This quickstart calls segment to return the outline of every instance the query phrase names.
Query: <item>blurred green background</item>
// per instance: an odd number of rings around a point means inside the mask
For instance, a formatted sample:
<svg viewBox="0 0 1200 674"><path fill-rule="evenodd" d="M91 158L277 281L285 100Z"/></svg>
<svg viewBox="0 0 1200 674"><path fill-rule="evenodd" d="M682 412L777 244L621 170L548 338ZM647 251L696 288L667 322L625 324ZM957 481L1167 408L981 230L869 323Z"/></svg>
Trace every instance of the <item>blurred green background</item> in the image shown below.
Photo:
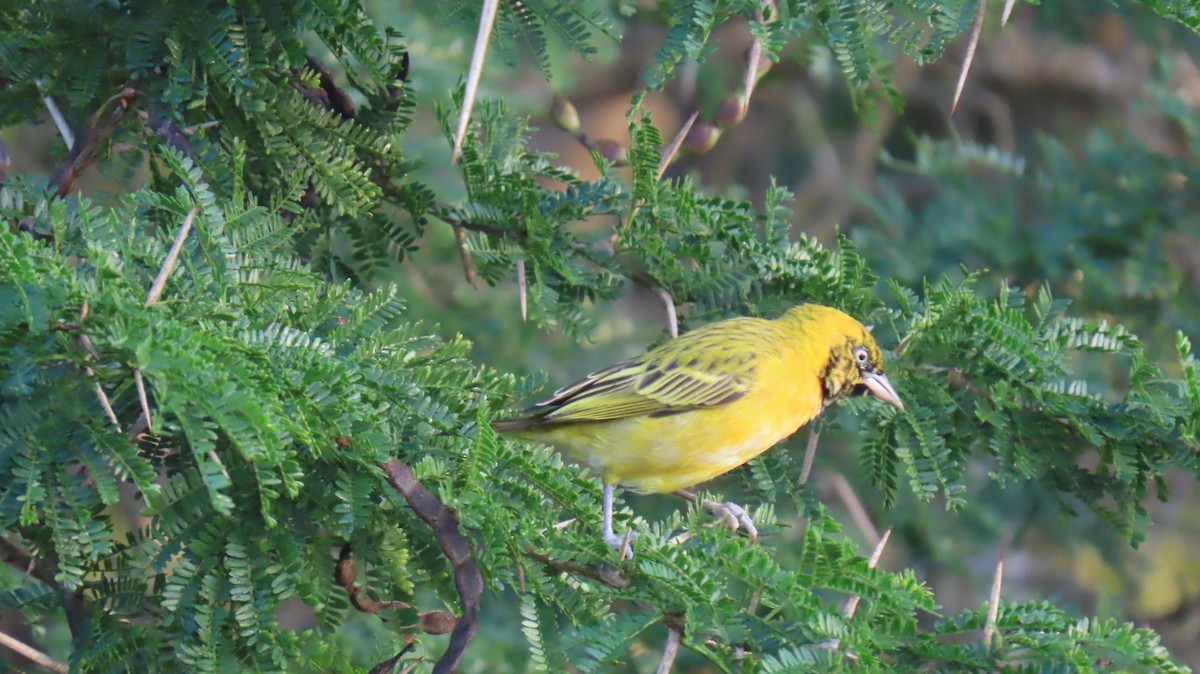
<svg viewBox="0 0 1200 674"><path fill-rule="evenodd" d="M1135 5L1076 1L1017 6L1007 26L999 27L999 5L990 11L961 102L953 116L949 107L965 46L964 38L933 66L917 67L898 53L893 68L901 109L879 102L871 115L858 115L830 52L821 44L791 46L758 85L745 120L725 133L710 153L677 161L669 175L692 175L709 193L746 196L759 205L772 178L795 193L793 229L830 244L839 230L855 242L875 273L909 284L961 274L960 267L987 269L982 286L1008 283L1033 293L1043 285L1074 302L1072 314L1121 322L1144 339L1149 355L1173 373L1175 330L1200 341L1200 229L1197 186L1200 143L1200 38ZM1064 521L1041 488L1026 484L995 485L983 464L968 467L975 487L958 513L919 503L906 488L891 510L860 474L854 433L828 433L811 478L825 501L868 550L873 530L896 529L880 565L887 569L914 568L949 614L986 602L996 558L1005 557L1005 596L1013 600L1047 597L1077 612L1130 619L1158 630L1172 653L1193 667L1200 666L1200 510L1193 478L1180 474L1169 481L1172 499L1148 504L1156 526L1137 550L1086 511ZM552 388L664 339L665 318L657 295L634 286L618 301L585 307L592 326L584 335L549 333L522 321L514 282L473 287L464 280L453 235L448 227L431 226L415 254L374 281L399 283L414 317L424 317L445 337L461 333L473 342L476 360L518 373L545 373ZM518 45L497 43L483 77L480 98L499 95L534 120L533 149L551 152L586 179L597 175L590 152L547 117L555 93L574 103L587 136L627 142L629 101L666 30L648 4L622 17L610 3L590 3L608 14L623 36L588 61L553 43L549 79ZM368 2L376 20L405 34L418 106L407 154L426 159L416 172L447 203L462 197L462 184L432 110L435 102L447 102L469 62L478 11L430 2ZM736 22L714 34L715 50L706 62L684 64L679 76L645 100L657 126L669 139L694 109L710 120L718 104L738 87L750 33ZM503 602L491 602L468 672L524 671L527 647ZM7 129L15 169L47 174L61 153L52 124ZM1100 389L1119 388L1126 366L1100 358L1076 364ZM632 508L650 517L682 506L672 497L627 497ZM633 651L628 661L638 672L652 667L658 653ZM385 629L374 616L358 616L346 630ZM83 182L90 193L115 188L97 173ZM774 451L802 455L804 434ZM310 617L298 608L283 624L301 628ZM720 479L748 480L748 468ZM844 413L834 423L853 424Z"/></svg>

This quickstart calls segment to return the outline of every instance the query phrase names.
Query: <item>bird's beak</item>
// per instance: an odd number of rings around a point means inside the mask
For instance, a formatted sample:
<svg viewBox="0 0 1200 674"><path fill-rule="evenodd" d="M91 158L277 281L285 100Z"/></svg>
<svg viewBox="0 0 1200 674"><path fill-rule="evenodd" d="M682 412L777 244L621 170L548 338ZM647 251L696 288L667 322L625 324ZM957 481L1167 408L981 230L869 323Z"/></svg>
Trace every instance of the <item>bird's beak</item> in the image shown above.
<svg viewBox="0 0 1200 674"><path fill-rule="evenodd" d="M870 392L882 401L892 405L901 410L905 409L897 393L886 376L882 374L878 374L870 372L863 372L862 375L864 383Z"/></svg>

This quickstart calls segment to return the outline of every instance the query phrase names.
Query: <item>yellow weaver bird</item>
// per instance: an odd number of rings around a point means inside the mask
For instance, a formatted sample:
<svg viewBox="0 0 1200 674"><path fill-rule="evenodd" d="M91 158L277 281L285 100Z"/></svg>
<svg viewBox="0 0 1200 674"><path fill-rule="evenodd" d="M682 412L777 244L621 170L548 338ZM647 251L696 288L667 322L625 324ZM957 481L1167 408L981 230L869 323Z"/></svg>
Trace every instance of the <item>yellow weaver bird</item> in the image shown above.
<svg viewBox="0 0 1200 674"><path fill-rule="evenodd" d="M612 516L615 485L619 484L643 493L674 492L708 480L740 466L792 434L839 398L869 393L903 410L900 398L884 373L881 351L867 328L849 315L830 307L810 304L795 307L777 319L736 318L709 324L668 342L639 357L613 364L554 392L551 397L524 411L521 417L494 421L493 426L498 432L559 447L598 472L603 480L603 539L618 551L629 541L613 533ZM734 528L740 520L753 533L753 526L744 510L734 504L704 504L725 516Z"/></svg>

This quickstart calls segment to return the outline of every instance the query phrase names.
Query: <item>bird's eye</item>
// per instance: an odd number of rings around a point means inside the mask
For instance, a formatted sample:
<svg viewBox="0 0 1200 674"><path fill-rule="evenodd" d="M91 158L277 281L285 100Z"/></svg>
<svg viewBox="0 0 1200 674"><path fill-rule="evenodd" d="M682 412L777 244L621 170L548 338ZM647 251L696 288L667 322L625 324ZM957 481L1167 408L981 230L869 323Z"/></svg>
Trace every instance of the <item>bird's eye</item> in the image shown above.
<svg viewBox="0 0 1200 674"><path fill-rule="evenodd" d="M857 362L862 366L868 365L870 361L870 355L866 348L862 347L855 347L853 350L853 354Z"/></svg>

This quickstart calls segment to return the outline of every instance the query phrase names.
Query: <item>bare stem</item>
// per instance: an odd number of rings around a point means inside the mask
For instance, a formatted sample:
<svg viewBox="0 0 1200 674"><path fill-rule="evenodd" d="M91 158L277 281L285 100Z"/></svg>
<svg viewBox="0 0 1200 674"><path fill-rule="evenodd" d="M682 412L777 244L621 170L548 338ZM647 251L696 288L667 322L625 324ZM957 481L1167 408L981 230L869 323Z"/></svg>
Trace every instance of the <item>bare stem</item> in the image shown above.
<svg viewBox="0 0 1200 674"><path fill-rule="evenodd" d="M472 287L477 287L475 271L468 247L465 228L457 225L452 225L463 270L465 279Z"/></svg>
<svg viewBox="0 0 1200 674"><path fill-rule="evenodd" d="M62 674L67 674L70 670L68 665L53 659L32 647L3 632L0 632L0 646L4 646L46 670Z"/></svg>
<svg viewBox="0 0 1200 674"><path fill-rule="evenodd" d="M655 674L669 674L673 666L674 661L677 655L682 635L680 631L674 628L669 628L668 637L661 660Z"/></svg>
<svg viewBox="0 0 1200 674"><path fill-rule="evenodd" d="M111 404L101 385L97 381L94 385L97 398L109 421L115 426L120 427L120 423L116 416ZM86 334L79 334L77 338L79 345L83 347L92 358L98 359L99 355L94 345ZM85 301L80 308L79 320L81 325L86 320L89 310L89 305ZM84 365L84 372L89 377L95 377L95 372L90 366Z"/></svg>
<svg viewBox="0 0 1200 674"><path fill-rule="evenodd" d="M853 520L867 541L873 545L878 544L880 537L860 499L844 476L836 472L833 477L833 485L839 497L847 508Z"/></svg>

